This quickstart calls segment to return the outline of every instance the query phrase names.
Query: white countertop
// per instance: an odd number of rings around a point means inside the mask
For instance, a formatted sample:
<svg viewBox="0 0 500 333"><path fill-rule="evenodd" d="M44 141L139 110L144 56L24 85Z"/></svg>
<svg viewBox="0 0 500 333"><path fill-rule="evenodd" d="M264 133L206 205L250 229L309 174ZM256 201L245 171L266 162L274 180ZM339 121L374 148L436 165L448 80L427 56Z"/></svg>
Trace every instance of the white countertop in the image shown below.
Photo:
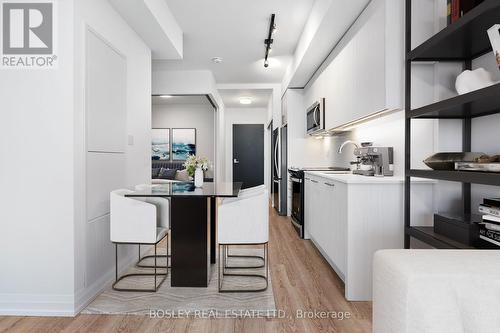
<svg viewBox="0 0 500 333"><path fill-rule="evenodd" d="M329 174L319 171L306 171L305 174L333 180L345 183L352 184L391 184L404 183L404 177L400 176L388 176L382 177L368 176L349 174ZM412 178L412 182L425 183L436 183L435 180L416 178Z"/></svg>

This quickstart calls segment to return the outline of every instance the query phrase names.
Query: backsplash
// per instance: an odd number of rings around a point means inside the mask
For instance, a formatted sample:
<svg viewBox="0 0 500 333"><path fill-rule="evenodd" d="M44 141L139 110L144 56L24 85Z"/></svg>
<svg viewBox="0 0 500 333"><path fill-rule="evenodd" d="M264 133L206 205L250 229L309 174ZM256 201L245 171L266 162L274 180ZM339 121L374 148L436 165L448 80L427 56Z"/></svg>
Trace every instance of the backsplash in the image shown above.
<svg viewBox="0 0 500 333"><path fill-rule="evenodd" d="M312 137L296 139L291 139L289 146L293 149L294 153L289 156L289 165L298 167L315 166L331 166L350 167L349 162L356 160L353 154L354 146L350 145L346 146L341 155L337 152L341 144L347 140L352 140L358 143L365 142L372 142L377 146L388 146L394 148L394 176L404 176L404 132L405 128L404 117L404 112L400 111L368 122L359 126L352 131L341 136L327 137L320 139ZM434 146L433 126L432 122L426 120L413 125L412 134L420 140L414 140L413 151L413 165L421 166L423 159L432 153Z"/></svg>

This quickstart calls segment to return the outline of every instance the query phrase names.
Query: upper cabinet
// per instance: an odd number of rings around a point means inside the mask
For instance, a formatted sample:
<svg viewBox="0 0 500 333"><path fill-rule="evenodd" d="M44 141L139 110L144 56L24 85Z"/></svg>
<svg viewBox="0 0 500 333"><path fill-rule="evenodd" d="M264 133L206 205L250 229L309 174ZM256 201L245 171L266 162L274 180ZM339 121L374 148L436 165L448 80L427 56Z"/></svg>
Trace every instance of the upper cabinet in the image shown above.
<svg viewBox="0 0 500 333"><path fill-rule="evenodd" d="M306 104L310 104L322 97L326 97L325 118L326 129L332 129L372 114L388 109L403 109L404 67L404 1L396 0L373 0L367 7L337 45L306 89Z"/></svg>

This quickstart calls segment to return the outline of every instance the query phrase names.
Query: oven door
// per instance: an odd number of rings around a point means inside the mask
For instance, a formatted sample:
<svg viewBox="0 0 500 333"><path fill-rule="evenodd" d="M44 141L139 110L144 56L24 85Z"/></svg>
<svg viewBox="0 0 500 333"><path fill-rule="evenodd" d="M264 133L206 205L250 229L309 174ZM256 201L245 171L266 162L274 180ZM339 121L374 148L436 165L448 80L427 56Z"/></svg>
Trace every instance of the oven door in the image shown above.
<svg viewBox="0 0 500 333"><path fill-rule="evenodd" d="M291 216L296 225L302 227L303 223L302 222L302 209L303 211L302 203L302 199L303 183L302 179L291 177L292 187L292 207Z"/></svg>

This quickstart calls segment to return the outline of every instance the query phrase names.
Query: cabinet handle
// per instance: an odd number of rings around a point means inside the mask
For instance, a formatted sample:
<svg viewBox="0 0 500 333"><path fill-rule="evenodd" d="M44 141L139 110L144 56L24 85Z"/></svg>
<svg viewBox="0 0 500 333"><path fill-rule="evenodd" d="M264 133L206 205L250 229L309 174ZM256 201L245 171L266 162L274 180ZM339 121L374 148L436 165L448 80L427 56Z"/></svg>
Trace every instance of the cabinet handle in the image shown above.
<svg viewBox="0 0 500 333"><path fill-rule="evenodd" d="M316 183L318 183L318 181L311 179L311 182Z"/></svg>
<svg viewBox="0 0 500 333"><path fill-rule="evenodd" d="M328 186L333 187L335 186L335 184L329 183L325 183L327 182L323 183Z"/></svg>
<svg viewBox="0 0 500 333"><path fill-rule="evenodd" d="M310 178L305 177L305 180L310 180Z"/></svg>

